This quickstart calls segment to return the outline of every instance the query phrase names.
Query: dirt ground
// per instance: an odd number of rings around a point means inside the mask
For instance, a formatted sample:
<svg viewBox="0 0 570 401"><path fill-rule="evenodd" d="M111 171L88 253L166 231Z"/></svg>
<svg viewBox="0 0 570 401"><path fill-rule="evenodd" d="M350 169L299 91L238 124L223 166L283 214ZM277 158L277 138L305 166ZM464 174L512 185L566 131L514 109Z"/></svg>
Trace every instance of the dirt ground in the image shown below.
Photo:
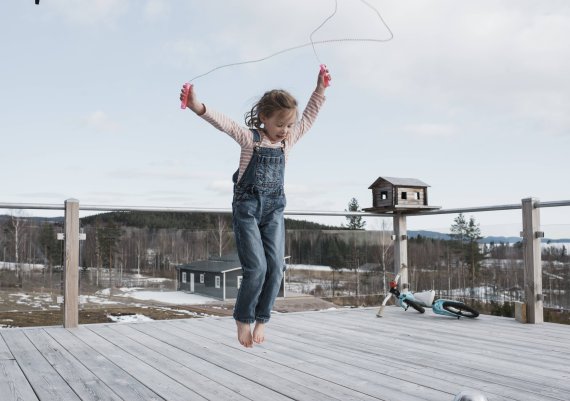
<svg viewBox="0 0 570 401"><path fill-rule="evenodd" d="M203 316L232 316L233 302L220 302L198 305L158 305L154 303L150 303L140 306L140 300L137 306L121 305L94 307L79 310L79 324L104 323L113 322L115 318L142 315L153 320L162 320L205 317ZM35 310L19 311L0 311L0 327L8 328L13 327L34 327L63 325L63 318L61 309L39 311ZM277 300L274 307L275 312L284 313L335 308L334 304L312 296L297 296Z"/></svg>

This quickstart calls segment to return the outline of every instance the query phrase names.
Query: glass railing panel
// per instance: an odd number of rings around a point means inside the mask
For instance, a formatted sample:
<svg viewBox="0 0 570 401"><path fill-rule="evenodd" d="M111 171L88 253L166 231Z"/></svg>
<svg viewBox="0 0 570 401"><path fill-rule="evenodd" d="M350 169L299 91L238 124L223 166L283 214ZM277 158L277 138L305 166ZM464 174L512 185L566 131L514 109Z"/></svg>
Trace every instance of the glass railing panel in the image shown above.
<svg viewBox="0 0 570 401"><path fill-rule="evenodd" d="M79 324L115 320L125 315L134 318L168 318L193 316L193 305L217 302L221 311L230 315L235 291L224 301L219 294L189 290L187 283L183 283L179 267L199 261L238 258L229 213L208 217L209 221L182 228L158 228L172 226L172 214L164 212L152 224L153 228L139 228L88 215L82 216L80 224L81 237L79 255ZM477 305L484 312L512 316L513 302L526 302L524 287L525 263L523 258L522 221L520 209L499 212L489 211L468 213L464 216L467 224L472 217L476 227L475 236L460 236L454 229L458 215L424 216L407 216L407 250L409 283L411 291L436 290L436 297L462 300ZM318 297L338 305L378 305L384 297L394 276L393 217L364 217L365 230L347 230L348 219L343 216L316 215L287 216L285 291L287 297ZM24 211L8 212L1 222L0 239L0 324L6 327L13 325L61 325L63 300L63 218L28 218ZM567 207L551 207L540 211L545 217L541 229L545 234L542 244L542 284L545 310L557 312L570 310L570 263L568 256L570 225L564 217ZM202 284L196 276L196 288Z"/></svg>
<svg viewBox="0 0 570 401"><path fill-rule="evenodd" d="M569 254L570 242L570 223L561 223L557 224L548 224L540 226L546 235L542 243L542 284L544 299L544 306L554 312L565 311L570 311L570 258Z"/></svg>
<svg viewBox="0 0 570 401"><path fill-rule="evenodd" d="M216 229L198 227L190 229L121 227L103 220L88 219L82 220L81 229L86 235L80 246L80 324L105 321L124 321L190 317L201 314L190 305L215 303L223 304L223 298L207 298L205 294L192 294L181 281L181 276L177 268L194 262L225 258L237 258L233 236L227 215ZM153 222L157 226L169 224L166 215L163 222ZM199 278L196 276L196 287L200 287Z"/></svg>
<svg viewBox="0 0 570 401"><path fill-rule="evenodd" d="M61 219L36 219L23 210L8 210L0 218L0 328L57 325L61 325L63 321L62 307L63 303L63 241L57 239L57 234L63 232Z"/></svg>

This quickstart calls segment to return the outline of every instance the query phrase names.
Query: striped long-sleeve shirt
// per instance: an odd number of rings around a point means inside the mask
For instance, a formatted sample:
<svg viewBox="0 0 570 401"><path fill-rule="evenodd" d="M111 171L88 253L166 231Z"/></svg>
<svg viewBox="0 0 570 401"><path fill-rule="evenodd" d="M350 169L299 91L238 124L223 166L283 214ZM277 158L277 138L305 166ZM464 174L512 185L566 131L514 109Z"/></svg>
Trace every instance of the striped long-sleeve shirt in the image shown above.
<svg viewBox="0 0 570 401"><path fill-rule="evenodd" d="M242 176L253 155L254 142L252 133L250 129L237 123L225 115L206 106L206 111L201 117L211 124L217 129L226 133L236 141L241 146L238 181ZM313 92L303 113L301 118L296 124L285 140L285 155L286 161L292 148L306 132L310 129L316 118L321 107L325 100L324 96L317 93ZM263 134L261 147L277 148L281 147L281 143L271 143Z"/></svg>

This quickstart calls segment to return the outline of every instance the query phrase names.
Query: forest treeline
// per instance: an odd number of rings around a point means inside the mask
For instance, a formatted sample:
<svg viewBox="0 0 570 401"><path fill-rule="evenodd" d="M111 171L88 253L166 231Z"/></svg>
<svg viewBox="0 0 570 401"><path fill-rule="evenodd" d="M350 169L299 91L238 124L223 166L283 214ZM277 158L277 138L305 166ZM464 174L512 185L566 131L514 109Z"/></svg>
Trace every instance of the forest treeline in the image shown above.
<svg viewBox="0 0 570 401"><path fill-rule="evenodd" d="M136 269L140 271L151 271L171 270L177 265L215 257L222 257L236 253L230 214L164 212L111 212L81 218L80 229L87 237L80 245L80 265L87 267ZM351 269L367 265L368 269L384 270L393 263L391 231L350 230L345 227L336 227L305 221L286 219L286 251L291 264L312 264ZM419 236L408 241L408 260L410 267L427 270L447 268L464 269L465 280L474 283L481 274L481 262L486 258L497 260L522 260L522 244L494 243L482 245L477 242L480 237L475 222L458 218L451 227L450 239L437 239ZM4 262L43 264L49 266L62 266L63 241L57 239L57 234L63 232L63 219L42 219L0 215L0 249ZM543 249L543 261L568 263L568 254L565 247L548 246Z"/></svg>
<svg viewBox="0 0 570 401"><path fill-rule="evenodd" d="M86 236L86 240L81 242L80 266L110 267L122 266L128 269L151 270L170 268L173 264L188 263L198 259L205 259L234 253L231 215L227 214L168 212L110 212L80 218L80 229ZM49 267L62 265L63 251L63 242L56 237L63 232L63 218L48 218L2 215L0 219L0 249L2 260L6 262L34 264L43 264ZM300 230L315 231L342 230L346 228L325 225L303 220L285 219L287 230Z"/></svg>
<svg viewBox="0 0 570 401"><path fill-rule="evenodd" d="M81 218L80 229L85 235L85 240L80 241L80 267L86 268L108 269L111 276L116 271L133 271L158 276L173 277L177 266L200 260L231 257L236 254L230 215L199 213L179 213L113 212ZM407 240L409 274L413 289L442 288L448 291L458 288L469 289L472 294L477 287L492 287L495 295L499 288L519 294L523 287L523 242L479 244L479 227L472 221L458 218L450 228L448 239L419 236ZM329 266L336 270L352 270L358 278L359 270L372 277L388 277L394 269L392 230L388 229L379 231L326 226L317 223L287 219L286 252L288 264ZM24 265L33 264L43 265L50 269L62 269L64 241L58 239L58 234L63 232L63 219L39 219L4 215L0 220L0 249L2 261L15 266L15 273L21 278ZM570 295L570 263L566 246L543 246L542 255L544 273L548 279L548 296L557 292ZM356 279L360 284L366 281Z"/></svg>

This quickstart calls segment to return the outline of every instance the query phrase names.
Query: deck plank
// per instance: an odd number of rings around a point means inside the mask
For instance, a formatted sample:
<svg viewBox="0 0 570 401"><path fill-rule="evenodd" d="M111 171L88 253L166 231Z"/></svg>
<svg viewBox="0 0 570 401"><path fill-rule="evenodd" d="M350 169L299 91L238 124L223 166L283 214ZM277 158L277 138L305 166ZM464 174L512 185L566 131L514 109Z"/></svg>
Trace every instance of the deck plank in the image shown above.
<svg viewBox="0 0 570 401"><path fill-rule="evenodd" d="M67 383L48 362L40 352L22 331L16 330L2 331L2 336L16 359L22 371L26 377L38 398L42 401L79 401L81 400L73 391Z"/></svg>
<svg viewBox="0 0 570 401"><path fill-rule="evenodd" d="M292 342L283 347L275 336L270 344L257 346L253 352L263 359L292 368L306 375L310 375L336 383L355 392L360 393L383 400L390 399L436 401L448 398L451 394L427 388L421 388L415 384L405 379L394 377L387 378L345 361L340 361L332 352L325 355L314 352L320 339L316 336L313 341L308 340L309 344L303 344ZM203 336L204 340L208 337L216 339L218 335L214 330L223 331L232 333L230 347L234 350L241 351L233 335L231 322L227 319L216 321L212 319L204 319L200 325L188 325L181 321L170 323L185 328L186 336L193 335ZM302 360L306 363L298 363Z"/></svg>
<svg viewBox="0 0 570 401"><path fill-rule="evenodd" d="M451 327L457 338L467 338L471 341L478 341L483 342L487 341L487 337L492 337L499 349L506 349L516 348L517 352L531 345L532 349L527 351L535 351L537 356L541 355L543 350L551 351L555 350L563 355L566 359L570 359L570 346L563 341L566 337L557 335L563 331L552 330L552 325L540 326L520 324L513 319L483 315L476 319L458 319L440 316L428 310L424 316L414 312L405 312L398 308L393 309L401 312L396 314L399 327L408 327L411 333L417 330L418 324L427 320L430 324L422 327L422 332L427 336L432 337L448 333ZM380 324L365 325L363 329L374 330L383 329ZM364 311L357 311L349 316L347 320L353 319L362 320L356 315ZM378 324L384 319L379 318Z"/></svg>
<svg viewBox="0 0 570 401"><path fill-rule="evenodd" d="M364 308L282 314L274 314L266 330L266 343L245 350L237 341L232 317L192 319L125 324L112 323L82 326L76 329L57 328L0 329L0 397L2 401L106 400L161 401L195 400L230 401L260 400L433 401L450 401L461 389L475 389L485 393L489 401L570 401L570 326L551 324L526 325L507 318L483 316L475 320L446 318L427 311L424 315L389 306L383 318L376 318L376 308Z"/></svg>
<svg viewBox="0 0 570 401"><path fill-rule="evenodd" d="M42 329L25 331L25 334L42 355L80 398L85 401L121 401L121 398L115 394L111 388L110 388L74 357L63 347L58 343Z"/></svg>
<svg viewBox="0 0 570 401"><path fill-rule="evenodd" d="M119 367L106 357L72 334L72 330L68 330L61 328L49 328L45 331L62 346L63 346L80 362L88 369L92 372L96 373L99 379L114 390L122 399L132 401L163 401L166 399L161 397L147 387L142 383Z"/></svg>
<svg viewBox="0 0 570 401"><path fill-rule="evenodd" d="M205 398L162 373L159 367L154 367L142 362L135 357L114 344L109 340L97 334L85 326L81 326L71 332L83 341L87 343L100 353L104 354L111 361L140 382L145 384L161 397L167 400L185 401L194 400L207 400Z"/></svg>
<svg viewBox="0 0 570 401"><path fill-rule="evenodd" d="M482 336L488 340L487 346L475 347L469 338L464 338L460 346L448 347L449 342L454 341L455 330L444 336L419 340L403 327L401 323L395 324L393 333L383 333L393 339L389 343L379 342L374 329L374 323L370 323L373 328L367 333L368 328L363 326L354 330L345 328L346 322L340 323L331 315L319 316L318 323L312 323L311 332L320 336L327 345L335 347L335 339L330 337L331 325L337 323L336 332L341 333L348 338L358 338L358 345L354 346L353 353L363 348L375 358L380 358L397 353L400 361L410 361L421 370L422 375L430 375L434 378L454 375L460 384L460 377L483 380L477 387L483 389L489 385L510 390L502 392L506 395L522 392L517 399L528 399L533 400L537 393L542 396L549 395L555 399L565 399L570 391L570 384L552 376L552 353L547 367L551 370L536 366L533 359L520 358L524 353L524 349L507 359L498 356L501 352L493 347L489 351L489 343L495 339ZM301 327L311 317L297 316ZM528 368L524 369L521 361L529 363ZM561 374L567 368L560 366ZM287 326L281 329L286 331L291 328ZM439 324L446 325L446 321L440 321ZM343 348L350 345L342 344ZM302 337L302 332L296 334ZM407 352L398 352L403 349ZM395 329L403 331L398 333ZM364 361L367 356L362 356ZM354 334L357 329L358 335Z"/></svg>
<svg viewBox="0 0 570 401"><path fill-rule="evenodd" d="M459 327L451 325L444 320L437 322L439 332L424 330L425 325L422 325L422 316L418 315L416 320L412 319L398 320L394 319L389 322L383 320L387 325L381 323L375 324L375 320L369 318L368 325L356 326L357 321L340 323L334 317L326 314L321 316L315 324L316 327L329 333L331 324L337 324L335 330L343 331L347 334L354 334L355 330L360 334L357 339L364 340L369 337L388 336L394 337L394 342L406 342L411 347L416 347L428 350L432 349L431 344L435 341L445 341L446 347L476 354L486 354L490 342L492 342L493 355L497 358L497 353L503 354L508 358L519 357L522 351L533 356L533 361L546 368L550 368L551 362L549 358L549 352L556 352L563 362L561 368L565 370L570 368L565 364L568 345L558 343L556 347L543 347L539 344L533 345L541 339L529 341L514 340L509 332L504 330L494 335L489 335L489 322L482 325L483 330L477 334L473 334L477 325L477 320L471 321L463 321L467 324L462 328L467 330L463 333ZM309 319L300 315L298 320ZM535 351L534 347L541 349L539 353ZM420 326L422 330L418 332ZM397 324L393 324L394 320Z"/></svg>
<svg viewBox="0 0 570 401"><path fill-rule="evenodd" d="M13 360L14 358L3 338L0 334L0 361L3 360Z"/></svg>
<svg viewBox="0 0 570 401"><path fill-rule="evenodd" d="M373 382L376 391L389 392L395 397L404 391L408 396L413 395L422 400L439 400L448 398L459 392L462 388L455 379L453 383L436 376L427 378L414 363L404 363L397 361L392 357L393 351L381 356L376 355L372 356L351 340L354 335L345 336L342 332L336 332L328 338L322 334L308 338L303 326L297 326L299 330L288 330L283 326L275 328L284 329L270 337L268 347L274 352L273 359L278 358L283 363L293 364L301 357L313 356L317 362L308 369L318 368L315 373L327 378L336 373L336 379L347 386L352 385L357 391L359 380L367 380ZM419 383L424 388L417 388Z"/></svg>
<svg viewBox="0 0 570 401"><path fill-rule="evenodd" d="M558 368L560 372L570 374L570 362L568 358L570 351L570 345L567 337L562 339L555 344L544 346L542 337L533 335L540 326L523 325L511 319L487 316L474 320L440 320L436 317L429 322L428 330L422 330L422 336L415 335L418 327L424 328L423 316L415 314L416 320L406 318L398 321L396 327L409 335L394 341L404 341L408 338L414 341L408 341L410 349L415 349L419 352L435 352L439 350L433 347L434 341L444 343L446 349L453 351L449 357L453 358L459 353L473 356L472 362L478 362L483 370L493 369L498 361L504 361L511 364L508 369L519 369L521 362L532 364L533 369L528 371L534 376L547 383L551 375L553 353L560 363ZM360 339L373 338L385 328L371 320L371 325L358 329L361 333ZM504 327L498 332L494 332L495 323L509 321L509 326ZM319 321L324 329L327 322L335 322L334 318L324 316ZM521 333L528 333L527 338L520 338ZM500 370L494 370L493 374L501 374ZM396 334L388 332L382 334L386 335ZM493 364L488 363L491 358ZM551 324L545 324L547 328ZM392 326L387 328L393 330Z"/></svg>
<svg viewBox="0 0 570 401"><path fill-rule="evenodd" d="M265 358L259 359L251 358L257 351L267 355L268 351L257 347L250 350L244 349L237 342L235 335L235 326L230 318L231 327L227 331L216 327L216 322L213 327L207 327L205 332L188 331L186 326L182 324L174 322L169 322L173 327L168 328L168 331L179 336L179 338L188 338L201 343L207 343L211 347L216 347L216 344L223 344L225 349L224 354L237 360L244 360L256 367L261 367L265 370L272 372L272 374L278 376L280 381L286 380L294 383L298 386L308 387L318 392L315 396L323 395L332 400L336 399L343 400L377 400L382 398L355 391L330 380L330 378L325 379L320 378L313 374L307 374L293 367L277 362L271 358ZM296 365L303 363L301 359L296 361Z"/></svg>
<svg viewBox="0 0 570 401"><path fill-rule="evenodd" d="M23 373L15 360L0 360L0 392L2 401L37 401L38 399Z"/></svg>
<svg viewBox="0 0 570 401"><path fill-rule="evenodd" d="M182 365L187 369L209 377L212 381L233 391L249 399L261 398L281 401L290 399L258 384L241 374L235 373L223 366L219 366L205 359L191 353L190 349L196 347L204 347L202 342L196 343L187 338L181 339L176 337L172 337L163 331L156 329L156 323L127 325L113 325L108 327L138 342L151 350L159 352L177 365ZM164 326L167 322L160 322L159 326Z"/></svg>
<svg viewBox="0 0 570 401"><path fill-rule="evenodd" d="M201 344L200 348L188 346L184 350L217 366L247 378L261 388L265 388L271 390L284 399L307 400L324 399L328 398L332 400L339 399L328 394L324 394L305 384L292 381L279 374L280 372L264 364L250 362L248 354L240 350L238 354L232 353L231 348L224 343L210 342L203 338L195 336L175 326L164 324L159 325L153 324L142 324L135 327L140 330L172 345L179 346L186 341L190 344ZM236 326L231 318L224 318L229 322ZM232 344L236 341L232 336Z"/></svg>
<svg viewBox="0 0 570 401"><path fill-rule="evenodd" d="M113 326L98 326L90 327L94 332L108 339L114 344L146 364L160 369L163 373L207 399L221 399L235 401L244 401L246 398L224 386L224 381L216 382L207 376L214 375L212 367L201 372L196 366L196 360L190 361L186 364L177 361L173 353L181 350L167 350L163 342L159 344L156 350L146 346L143 334L131 327L123 325L115 325ZM199 366L204 369L204 364Z"/></svg>
<svg viewBox="0 0 570 401"><path fill-rule="evenodd" d="M454 386L477 388L509 399L526 400L534 400L538 391L549 393L552 397L562 396L567 391L558 389L565 386L555 380L540 382L531 374L524 377L520 376L520 366L511 366L518 375L509 374L510 369L501 368L499 361L494 360L490 370L489 358L479 367L475 362L479 351L474 354L462 348L447 349L445 336L432 341L431 351L425 351L426 346L416 346L413 338L408 336L403 340L394 340L390 342L379 342L376 336L366 336L360 327L358 335L354 332L337 327L336 332L347 338L358 338L357 342L338 341L334 336L330 336L330 326L325 323L321 328L312 327L311 332L319 336L327 346L319 352L331 352L337 355L337 359L345 358L345 354L353 357L358 354L358 365L376 370L385 365L393 365L401 369L410 380L426 386L430 385L441 390ZM282 331L275 336L289 336L275 340L290 347L304 342L302 329L294 330L290 325L280 326L275 328ZM311 344L312 352L318 352L318 346ZM302 327L306 323L300 319L299 326ZM451 384L449 378L453 379Z"/></svg>

